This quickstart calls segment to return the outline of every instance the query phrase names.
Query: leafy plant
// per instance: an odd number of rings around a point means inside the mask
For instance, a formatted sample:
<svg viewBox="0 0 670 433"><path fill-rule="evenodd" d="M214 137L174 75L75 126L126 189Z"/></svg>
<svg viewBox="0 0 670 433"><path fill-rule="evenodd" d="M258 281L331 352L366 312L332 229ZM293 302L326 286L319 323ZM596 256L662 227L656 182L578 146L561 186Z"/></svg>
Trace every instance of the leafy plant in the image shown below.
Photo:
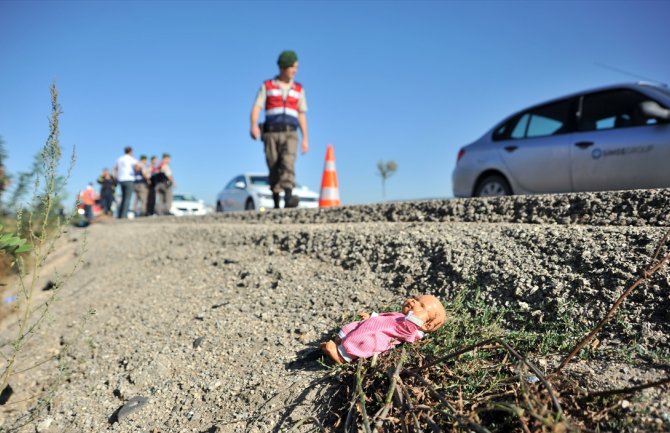
<svg viewBox="0 0 670 433"><path fill-rule="evenodd" d="M14 255L15 259L13 265L18 269L19 291L17 298L18 330L7 354L3 347L0 369L0 390L5 390L17 365L17 356L44 322L49 308L64 280L75 271L76 265L65 279L57 277L47 300L39 306L34 307L35 295L42 268L48 255L54 250L56 240L62 235L66 222L61 220L56 211L63 197L64 185L74 165L74 151L67 177L60 176L57 171L61 156L59 140L59 117L61 113L56 85L51 85L51 115L49 121L49 137L35 160L32 171L19 175L19 184L14 193L16 201L21 198L30 180L34 183L33 206L18 206L16 223L17 227L17 235L8 234L0 236L0 249ZM24 263L28 258L33 267L29 273ZM21 368L22 372L33 367ZM30 253L25 258L23 253Z"/></svg>
<svg viewBox="0 0 670 433"><path fill-rule="evenodd" d="M30 251L33 246L27 242L27 240L21 238L13 234L8 233L0 235L0 250L8 254L13 256ZM1 225L0 224L0 232L4 226Z"/></svg>

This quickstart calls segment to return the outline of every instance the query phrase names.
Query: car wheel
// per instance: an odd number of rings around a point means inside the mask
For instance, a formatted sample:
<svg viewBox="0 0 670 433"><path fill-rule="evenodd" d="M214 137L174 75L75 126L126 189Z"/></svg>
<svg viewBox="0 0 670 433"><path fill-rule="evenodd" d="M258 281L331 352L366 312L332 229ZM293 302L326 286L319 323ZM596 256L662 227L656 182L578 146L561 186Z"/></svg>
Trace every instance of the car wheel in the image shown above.
<svg viewBox="0 0 670 433"><path fill-rule="evenodd" d="M489 175L482 179L477 185L474 196L479 197L490 197L511 195L512 191L507 180L503 176L497 175Z"/></svg>
<svg viewBox="0 0 670 433"><path fill-rule="evenodd" d="M216 212L223 212L223 207L219 201L217 201L216 208Z"/></svg>
<svg viewBox="0 0 670 433"><path fill-rule="evenodd" d="M248 198L245 204L245 210L255 210L255 206L252 198Z"/></svg>

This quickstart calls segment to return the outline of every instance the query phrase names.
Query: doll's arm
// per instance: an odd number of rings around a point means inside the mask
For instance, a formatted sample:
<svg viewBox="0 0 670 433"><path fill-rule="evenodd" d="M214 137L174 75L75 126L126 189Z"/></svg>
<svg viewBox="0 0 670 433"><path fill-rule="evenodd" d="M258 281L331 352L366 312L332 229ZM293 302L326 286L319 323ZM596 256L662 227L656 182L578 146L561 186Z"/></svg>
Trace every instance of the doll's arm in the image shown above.
<svg viewBox="0 0 670 433"><path fill-rule="evenodd" d="M363 312L359 312L359 316L362 320L366 320L370 318L371 317L375 317L379 315L379 313L375 312L369 313L365 312L361 311Z"/></svg>

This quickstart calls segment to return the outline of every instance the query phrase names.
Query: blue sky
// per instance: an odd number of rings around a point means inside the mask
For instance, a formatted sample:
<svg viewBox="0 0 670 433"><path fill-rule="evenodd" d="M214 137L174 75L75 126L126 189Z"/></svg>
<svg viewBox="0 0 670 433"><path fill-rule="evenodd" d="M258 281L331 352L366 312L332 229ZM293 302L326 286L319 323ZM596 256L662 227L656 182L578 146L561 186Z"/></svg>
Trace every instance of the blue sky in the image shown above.
<svg viewBox="0 0 670 433"><path fill-rule="evenodd" d="M266 171L261 143L249 138L249 111L261 81L276 74L276 58L284 48L297 51L300 63L298 79L306 88L311 151L297 160L297 181L319 191L327 143L334 144L340 196L344 205L382 201L382 189L376 161L396 160L399 169L387 182L387 200L452 197L451 174L459 148L475 140L504 117L530 105L590 87L638 80L613 69L664 82L670 82L670 58L667 54L669 1L350 1L0 1L0 130L9 158L4 162L10 174L27 169L47 138L50 109L49 85L56 82L62 107L60 140L67 152L75 145L77 162L69 184L70 198L122 154L123 146L131 145L137 154L172 153L177 192L191 192L213 204L217 193L231 177L244 171Z"/></svg>

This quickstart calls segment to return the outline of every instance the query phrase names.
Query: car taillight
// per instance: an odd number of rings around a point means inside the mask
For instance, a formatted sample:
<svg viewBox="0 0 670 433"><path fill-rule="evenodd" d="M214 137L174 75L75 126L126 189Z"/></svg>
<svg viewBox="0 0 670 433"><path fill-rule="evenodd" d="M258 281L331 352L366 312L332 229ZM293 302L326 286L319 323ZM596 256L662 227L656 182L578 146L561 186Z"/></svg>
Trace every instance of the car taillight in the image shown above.
<svg viewBox="0 0 670 433"><path fill-rule="evenodd" d="M457 159L457 163L461 160L465 153L465 149L463 148L461 148L458 153Z"/></svg>

